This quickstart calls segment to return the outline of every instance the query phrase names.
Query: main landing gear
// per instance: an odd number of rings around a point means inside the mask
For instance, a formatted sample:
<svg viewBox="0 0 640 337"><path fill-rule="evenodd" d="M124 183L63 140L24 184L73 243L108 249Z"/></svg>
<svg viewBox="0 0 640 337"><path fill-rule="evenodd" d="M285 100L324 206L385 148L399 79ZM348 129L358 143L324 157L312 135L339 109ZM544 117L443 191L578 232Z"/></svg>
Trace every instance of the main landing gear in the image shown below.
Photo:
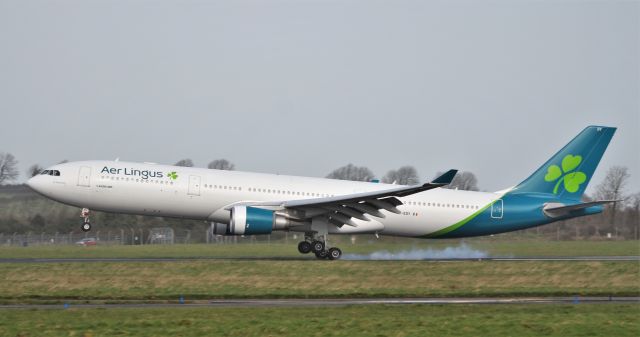
<svg viewBox="0 0 640 337"><path fill-rule="evenodd" d="M81 226L81 230L84 232L87 232L91 230L91 224L89 218L90 210L86 208L83 208L81 212L81 217L83 218L83 222Z"/></svg>
<svg viewBox="0 0 640 337"><path fill-rule="evenodd" d="M303 254L307 254L311 252L315 254L318 259L326 259L335 260L339 259L342 255L342 251L336 247L332 247L326 250L326 242L324 237L315 236L313 233L306 233L305 236L305 241L301 241L298 245L298 251Z"/></svg>

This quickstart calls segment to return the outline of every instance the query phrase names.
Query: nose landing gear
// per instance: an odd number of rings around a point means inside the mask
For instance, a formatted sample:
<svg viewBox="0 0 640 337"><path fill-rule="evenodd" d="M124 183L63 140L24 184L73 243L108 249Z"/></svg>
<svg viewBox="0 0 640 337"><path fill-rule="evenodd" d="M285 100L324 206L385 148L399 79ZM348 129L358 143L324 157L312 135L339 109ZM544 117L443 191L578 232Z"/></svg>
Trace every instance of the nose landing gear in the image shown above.
<svg viewBox="0 0 640 337"><path fill-rule="evenodd" d="M91 224L89 218L90 210L86 208L83 208L81 212L81 217L83 218L83 222L81 226L81 230L84 232L87 232L91 230Z"/></svg>

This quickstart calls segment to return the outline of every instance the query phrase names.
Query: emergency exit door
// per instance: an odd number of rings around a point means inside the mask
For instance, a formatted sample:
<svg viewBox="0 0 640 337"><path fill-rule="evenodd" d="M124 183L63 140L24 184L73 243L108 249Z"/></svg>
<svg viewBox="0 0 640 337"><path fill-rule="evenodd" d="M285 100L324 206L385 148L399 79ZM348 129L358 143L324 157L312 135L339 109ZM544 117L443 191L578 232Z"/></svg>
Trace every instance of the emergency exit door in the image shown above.
<svg viewBox="0 0 640 337"><path fill-rule="evenodd" d="M83 166L79 168L78 182L78 186L89 187L90 187L90 185L91 167Z"/></svg>
<svg viewBox="0 0 640 337"><path fill-rule="evenodd" d="M194 195L199 196L200 194L200 186L201 178L200 176L190 175L189 178L188 195Z"/></svg>

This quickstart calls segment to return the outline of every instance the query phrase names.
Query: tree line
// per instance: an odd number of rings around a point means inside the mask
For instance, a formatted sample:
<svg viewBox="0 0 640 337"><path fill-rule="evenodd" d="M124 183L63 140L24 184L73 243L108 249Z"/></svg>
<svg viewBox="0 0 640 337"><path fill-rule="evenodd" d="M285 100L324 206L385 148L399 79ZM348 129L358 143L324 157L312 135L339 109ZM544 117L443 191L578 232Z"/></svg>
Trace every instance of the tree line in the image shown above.
<svg viewBox="0 0 640 337"><path fill-rule="evenodd" d="M604 213L584 218L577 218L527 230L542 234L565 238L588 237L602 237L610 233L615 237L637 238L640 225L640 192L628 193L627 189L630 177L627 167L613 166L608 169L604 179L597 185L592 195L584 195L584 201L597 200L620 200L605 206ZM23 186L6 185L19 177L16 158L11 153L0 153L0 193L0 202L4 205L0 214L0 232L19 232L55 229L63 232L75 227L77 220L77 208L60 204L37 195ZM143 216L124 215L94 212L95 223L105 223L114 228L136 228L140 226L144 228L167 226L189 229L200 227L205 228L202 222L196 221ZM378 181L373 171L364 166L357 166L350 163L331 171L325 178L356 181ZM417 169L409 164L389 171L381 177L380 181L388 184L411 185L421 183ZM478 180L473 172L458 172L452 183L445 188L464 190L479 191ZM235 170L235 165L227 159L215 159L208 163L207 168L222 170ZM43 168L36 164L28 168L26 176L30 177L39 174ZM189 157L178 161L173 165L187 167L194 167L194 163Z"/></svg>

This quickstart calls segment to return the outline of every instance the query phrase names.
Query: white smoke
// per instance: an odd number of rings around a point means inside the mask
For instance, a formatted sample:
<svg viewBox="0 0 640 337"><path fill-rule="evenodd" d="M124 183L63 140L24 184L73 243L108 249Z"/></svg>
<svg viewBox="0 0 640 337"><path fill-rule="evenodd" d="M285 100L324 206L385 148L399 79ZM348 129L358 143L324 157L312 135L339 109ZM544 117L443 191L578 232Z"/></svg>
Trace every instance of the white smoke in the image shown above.
<svg viewBox="0 0 640 337"><path fill-rule="evenodd" d="M429 260L452 259L476 259L490 257L487 252L471 248L464 244L452 247L447 247L443 249L414 249L395 252L386 251L378 251L368 254L345 254L342 258L346 260Z"/></svg>

